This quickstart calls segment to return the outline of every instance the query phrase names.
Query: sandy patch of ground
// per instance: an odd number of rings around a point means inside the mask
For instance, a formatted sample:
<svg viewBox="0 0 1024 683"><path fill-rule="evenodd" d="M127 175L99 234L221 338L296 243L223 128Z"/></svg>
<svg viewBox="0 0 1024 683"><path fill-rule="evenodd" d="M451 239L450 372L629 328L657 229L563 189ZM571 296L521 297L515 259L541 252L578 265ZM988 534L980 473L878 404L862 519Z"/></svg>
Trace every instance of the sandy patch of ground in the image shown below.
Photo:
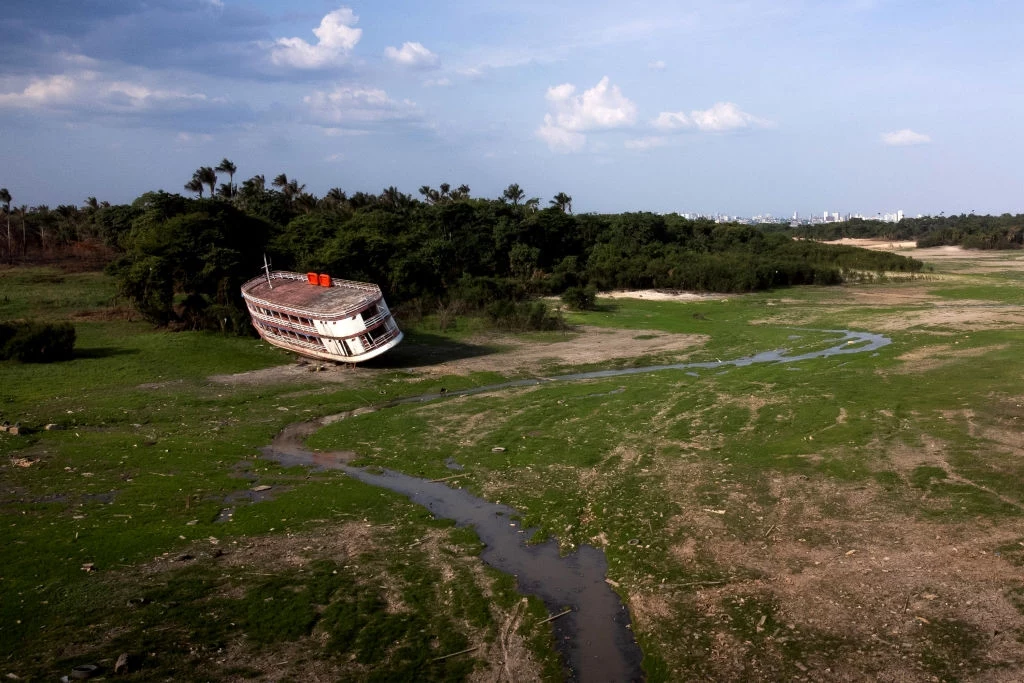
<svg viewBox="0 0 1024 683"><path fill-rule="evenodd" d="M867 238L844 238L837 240L827 241L826 244L844 245L880 251L899 251L916 249L916 241L901 241Z"/></svg>
<svg viewBox="0 0 1024 683"><path fill-rule="evenodd" d="M881 284L868 287L850 286L831 289L833 296L812 302L781 298L768 304L774 308L771 317L752 320L751 324L805 326L828 310L838 311L850 307L879 310L878 314L868 314L851 319L845 326L849 329L863 329L878 332L891 332L913 328L945 335L984 329L1007 329L1024 327L1024 307L994 301L944 298L930 293L933 285L928 278L921 278L917 284L905 283L890 285ZM904 310L890 313L881 312L885 307L899 307ZM1024 268L1023 262L1016 267Z"/></svg>
<svg viewBox="0 0 1024 683"><path fill-rule="evenodd" d="M922 346L896 357L905 364L898 368L887 370L883 373L879 370L877 374L884 374L891 372L898 374L907 374L928 372L954 363L961 359L982 356L990 352L1007 349L1007 344L982 347L965 348L961 349L954 343Z"/></svg>
<svg viewBox="0 0 1024 683"><path fill-rule="evenodd" d="M423 363L402 369L425 375L464 375L474 372L496 372L508 375L535 374L552 365L566 366L585 365L658 354L680 354L680 359L706 342L708 336L697 334L676 334L655 330L623 330L581 326L559 338L540 341L495 333L479 335L460 343L463 348L470 347L477 355L462 353L454 347L449 354L444 346L419 347L406 341L404 357L425 359ZM259 385L303 381L331 383L347 383L380 371L380 366L339 366L304 361L245 373L210 376L212 382L231 385Z"/></svg>
<svg viewBox="0 0 1024 683"><path fill-rule="evenodd" d="M716 300L726 300L732 295L716 293L703 293L668 290L658 290L648 289L646 290L620 290L608 292L601 292L599 296L603 298L619 299L624 298L643 299L655 301L678 301L682 302Z"/></svg>
<svg viewBox="0 0 1024 683"><path fill-rule="evenodd" d="M899 252L920 261L941 265L956 263L958 272L973 273L1021 269L1024 265L1024 251L970 250L951 245L925 248L917 248L915 241L895 241L876 239L845 238L826 243L831 244L840 244L873 250ZM971 261L970 265L966 266L960 262Z"/></svg>
<svg viewBox="0 0 1024 683"><path fill-rule="evenodd" d="M469 342L485 346L498 343L505 347L501 353L458 359L416 369L426 374L463 374L488 371L511 375L540 372L543 368L552 365L568 366L593 364L657 354L686 354L707 342L706 335L692 334L676 334L655 330L624 330L582 326L557 341L534 341L494 334L474 338Z"/></svg>

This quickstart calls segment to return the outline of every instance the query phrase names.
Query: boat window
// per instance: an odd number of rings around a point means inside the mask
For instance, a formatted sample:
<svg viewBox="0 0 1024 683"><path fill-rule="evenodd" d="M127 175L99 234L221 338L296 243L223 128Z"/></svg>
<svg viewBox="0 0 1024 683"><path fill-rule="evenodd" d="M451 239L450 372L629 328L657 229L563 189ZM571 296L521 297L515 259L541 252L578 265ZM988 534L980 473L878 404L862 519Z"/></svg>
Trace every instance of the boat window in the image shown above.
<svg viewBox="0 0 1024 683"><path fill-rule="evenodd" d="M379 310L376 304L374 304L369 307L361 312L362 319L365 321L370 320L377 316L379 314Z"/></svg>
<svg viewBox="0 0 1024 683"><path fill-rule="evenodd" d="M373 342L375 342L382 337L386 336L389 332L386 327L386 325L381 325L369 331L366 336Z"/></svg>

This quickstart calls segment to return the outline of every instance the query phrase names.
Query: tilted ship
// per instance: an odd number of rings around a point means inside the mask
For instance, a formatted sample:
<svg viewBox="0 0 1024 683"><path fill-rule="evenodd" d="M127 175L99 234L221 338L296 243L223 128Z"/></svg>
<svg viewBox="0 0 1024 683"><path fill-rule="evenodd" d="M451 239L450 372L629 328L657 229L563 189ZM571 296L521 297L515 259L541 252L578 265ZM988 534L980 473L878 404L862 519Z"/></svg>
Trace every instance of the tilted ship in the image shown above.
<svg viewBox="0 0 1024 683"><path fill-rule="evenodd" d="M335 279L326 274L271 271L267 266L264 273L246 282L242 287L242 294L250 313L253 325L262 338L269 343L310 358L347 363L357 363L379 356L402 342L403 335L385 302L380 287L371 283Z"/></svg>

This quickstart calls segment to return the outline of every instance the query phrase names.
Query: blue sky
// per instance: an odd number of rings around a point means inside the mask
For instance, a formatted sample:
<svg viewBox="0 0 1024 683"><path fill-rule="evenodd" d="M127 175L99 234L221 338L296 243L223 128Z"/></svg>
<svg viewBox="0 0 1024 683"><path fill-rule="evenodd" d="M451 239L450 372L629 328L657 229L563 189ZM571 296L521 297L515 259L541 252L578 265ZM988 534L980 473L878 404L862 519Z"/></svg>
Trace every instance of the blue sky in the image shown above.
<svg viewBox="0 0 1024 683"><path fill-rule="evenodd" d="M390 184L415 195L420 185L469 184L474 195L495 197L513 181L544 201L560 191L573 196L575 211L691 211L739 214L838 211L871 214L902 209L908 214L1024 212L1024 137L1018 131L1024 112L1024 3L1015 1L773 0L608 3L469 0L462 2L245 2L234 0L6 0L0 63L0 185L10 189L16 205L80 203L88 196L123 203L152 188L178 192L197 167L229 158L240 168L236 180L285 172L319 196L332 187L376 193Z"/></svg>

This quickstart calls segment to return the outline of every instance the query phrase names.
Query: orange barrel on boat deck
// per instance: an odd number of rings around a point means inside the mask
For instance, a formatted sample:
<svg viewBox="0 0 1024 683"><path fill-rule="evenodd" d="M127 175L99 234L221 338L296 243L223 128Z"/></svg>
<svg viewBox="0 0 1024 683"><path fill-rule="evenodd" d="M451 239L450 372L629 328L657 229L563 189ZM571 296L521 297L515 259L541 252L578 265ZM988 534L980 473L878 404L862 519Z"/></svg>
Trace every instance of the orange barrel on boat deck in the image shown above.
<svg viewBox="0 0 1024 683"><path fill-rule="evenodd" d="M314 272L307 272L307 279L309 284L318 285L318 274Z"/></svg>
<svg viewBox="0 0 1024 683"><path fill-rule="evenodd" d="M319 285L323 287L329 287L332 285L331 278L330 274L319 274Z"/></svg>

